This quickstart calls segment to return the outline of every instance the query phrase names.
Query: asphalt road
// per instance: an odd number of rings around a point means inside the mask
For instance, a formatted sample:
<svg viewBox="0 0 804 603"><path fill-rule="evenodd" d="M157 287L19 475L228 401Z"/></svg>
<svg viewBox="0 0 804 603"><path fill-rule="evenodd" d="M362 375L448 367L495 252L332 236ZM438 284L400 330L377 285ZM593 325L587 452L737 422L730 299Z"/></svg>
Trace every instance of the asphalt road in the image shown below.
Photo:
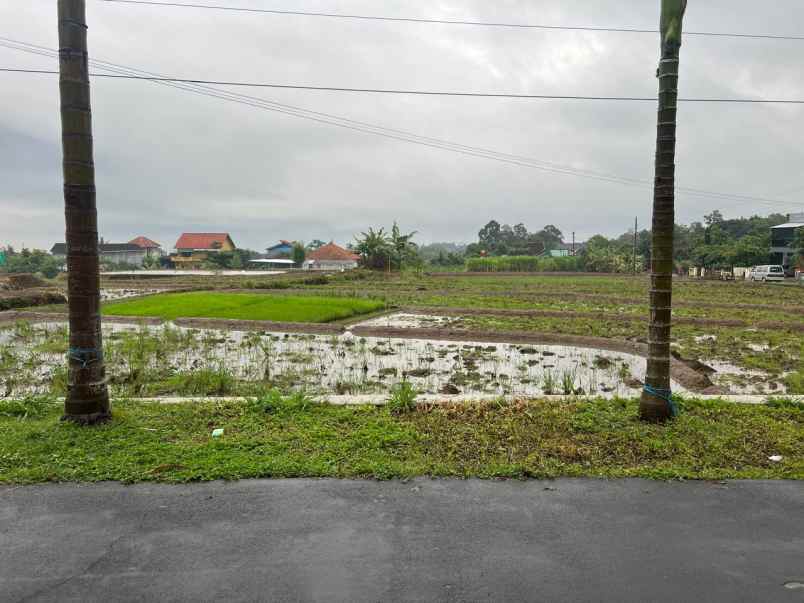
<svg viewBox="0 0 804 603"><path fill-rule="evenodd" d="M804 602L804 482L659 483L638 480L486 481L420 480L405 482L287 480L181 485L54 485L0 488L0 599L4 601L444 601L788 602Z"/></svg>

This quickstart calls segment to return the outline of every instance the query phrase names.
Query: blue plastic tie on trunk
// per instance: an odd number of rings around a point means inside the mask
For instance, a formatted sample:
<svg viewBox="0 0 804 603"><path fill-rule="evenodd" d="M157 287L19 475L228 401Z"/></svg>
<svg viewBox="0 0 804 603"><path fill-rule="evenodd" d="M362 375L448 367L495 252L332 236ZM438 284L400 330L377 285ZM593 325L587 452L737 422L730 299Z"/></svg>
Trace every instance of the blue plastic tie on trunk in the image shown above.
<svg viewBox="0 0 804 603"><path fill-rule="evenodd" d="M102 356L102 352L94 348L70 348L68 354L68 358L76 361L82 365L82 368L86 369L91 364L101 360Z"/></svg>
<svg viewBox="0 0 804 603"><path fill-rule="evenodd" d="M644 391L650 395L654 396L663 400L667 403L670 408L672 417L678 416L678 408L672 396L672 391L668 389L659 389L646 384L643 388Z"/></svg>

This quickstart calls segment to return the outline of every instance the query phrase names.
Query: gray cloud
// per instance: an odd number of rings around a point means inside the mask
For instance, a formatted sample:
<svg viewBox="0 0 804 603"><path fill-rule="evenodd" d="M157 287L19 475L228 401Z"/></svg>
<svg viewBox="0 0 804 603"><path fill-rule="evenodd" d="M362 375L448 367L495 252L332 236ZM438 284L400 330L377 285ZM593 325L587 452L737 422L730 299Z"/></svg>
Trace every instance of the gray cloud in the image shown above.
<svg viewBox="0 0 804 603"><path fill-rule="evenodd" d="M595 233L620 234L638 217L644 225L650 220L651 189L625 186L535 170L382 138L141 82L95 80L93 90L100 223L104 238L121 242L142 233L170 247L183 230L229 230L238 244L259 249L278 238L350 240L360 229L398 219L404 228L419 230L421 240L473 240L478 229L491 218L536 228L551 223L582 238ZM88 0L91 54L96 58L177 76L326 85L571 94L655 96L658 36L415 25L128 6ZM656 107L643 104L407 97L268 90L237 90L255 96L430 136L591 170L651 180ZM801 107L686 104L680 110L678 173L682 186L773 198L801 184ZM55 77L0 74L0 207L0 242L46 247L63 236L57 84ZM683 50L681 87L684 96L804 98L800 69L804 43L687 37ZM658 2L566 0L548 2L457 0L420 4L355 0L348 2L304 2L305 10L568 24L656 27ZM713 0L690 6L686 29L799 34L789 24L804 22L804 6L792 0L761 4L747 1ZM39 1L0 5L1 34L52 48L56 46L55 2ZM678 220L690 221L717 207L733 216L787 208L678 196ZM0 48L0 65L54 68L54 61ZM241 6L280 7L264 0L239 0Z"/></svg>

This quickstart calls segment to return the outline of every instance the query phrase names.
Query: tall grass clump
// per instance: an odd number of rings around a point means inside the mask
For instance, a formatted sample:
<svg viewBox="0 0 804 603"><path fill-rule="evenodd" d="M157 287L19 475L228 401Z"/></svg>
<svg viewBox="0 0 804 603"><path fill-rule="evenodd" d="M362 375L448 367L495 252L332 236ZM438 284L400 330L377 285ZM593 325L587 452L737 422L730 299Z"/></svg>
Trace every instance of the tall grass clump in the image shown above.
<svg viewBox="0 0 804 603"><path fill-rule="evenodd" d="M391 414L399 415L411 412L416 409L416 400L419 393L414 386L407 380L403 380L392 387L389 397L387 401L387 406Z"/></svg>
<svg viewBox="0 0 804 603"><path fill-rule="evenodd" d="M466 260L466 270L470 272L576 272L582 270L577 257L555 257L515 256L498 256L500 257L470 258Z"/></svg>

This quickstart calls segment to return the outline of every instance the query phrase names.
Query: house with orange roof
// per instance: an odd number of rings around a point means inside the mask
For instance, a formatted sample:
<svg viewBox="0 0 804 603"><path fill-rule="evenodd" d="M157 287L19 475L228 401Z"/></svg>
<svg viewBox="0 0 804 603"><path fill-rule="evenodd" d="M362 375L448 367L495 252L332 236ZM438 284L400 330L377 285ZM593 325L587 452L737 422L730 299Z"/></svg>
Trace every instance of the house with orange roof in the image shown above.
<svg viewBox="0 0 804 603"><path fill-rule="evenodd" d="M180 236L175 245L175 252L170 258L178 269L195 269L200 268L204 261L212 254L235 251L236 246L228 233L184 233Z"/></svg>
<svg viewBox="0 0 804 603"><path fill-rule="evenodd" d="M358 267L360 256L350 251L339 246L333 242L307 253L304 264L304 268L308 270L327 270L342 271L354 269Z"/></svg>
<svg viewBox="0 0 804 603"><path fill-rule="evenodd" d="M165 255L160 244L144 236L138 236L127 243L131 245L135 245L141 249L145 250L145 257L154 257L159 258Z"/></svg>

